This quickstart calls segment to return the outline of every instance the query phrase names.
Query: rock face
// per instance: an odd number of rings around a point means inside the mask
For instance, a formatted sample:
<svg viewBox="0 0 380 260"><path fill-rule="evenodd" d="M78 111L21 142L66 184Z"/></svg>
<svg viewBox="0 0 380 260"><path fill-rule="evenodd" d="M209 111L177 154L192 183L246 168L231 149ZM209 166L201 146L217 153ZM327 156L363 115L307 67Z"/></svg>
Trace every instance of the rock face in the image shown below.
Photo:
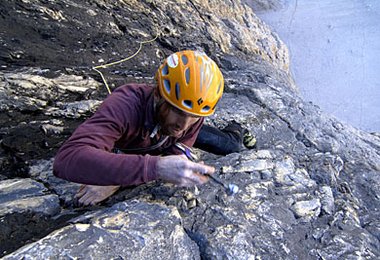
<svg viewBox="0 0 380 260"><path fill-rule="evenodd" d="M288 4L288 1L284 0L243 0L242 2L246 4L252 8L255 13L257 13L262 11L275 10L280 9Z"/></svg>
<svg viewBox="0 0 380 260"><path fill-rule="evenodd" d="M9 252L17 248L19 243L29 239L34 236L41 236L41 234L49 234L45 231L53 231L44 229L50 224L49 217L56 215L61 211L59 200L57 195L48 193L48 189L42 184L26 177L25 179L14 179L4 180L0 182L0 219L1 223L0 242L0 248L1 252Z"/></svg>
<svg viewBox="0 0 380 260"><path fill-rule="evenodd" d="M7 259L34 258L88 258L111 259L119 258L210 259L378 259L380 255L380 140L378 135L372 135L341 123L315 106L302 100L288 72L288 59L286 47L254 14L249 7L237 1L117 1L47 2L38 1L1 1L0 66L0 135L1 139L0 160L0 201L1 205L0 224L2 254ZM58 148L79 124L94 112L106 94L100 78L90 68L96 64L120 59L133 53L138 47L138 41L153 39L159 33L157 41L144 45L138 56L105 72L111 88L123 82L152 82L155 70L163 57L178 49L193 48L202 49L219 63L225 76L226 91L215 114L206 120L208 124L223 127L230 119L240 122L257 136L257 150L248 150L222 157L198 150L205 163L216 166L220 179L238 185L239 193L229 197L222 188L212 181L198 188L185 189L155 182L122 191L100 206L83 209L76 208L72 199L78 185L55 178L52 174L53 157ZM33 227L31 219L39 225ZM18 234L16 239L8 234Z"/></svg>
<svg viewBox="0 0 380 260"><path fill-rule="evenodd" d="M21 249L4 259L33 258L37 256L42 259L61 258L92 258L113 259L117 258L138 259L154 259L158 257L165 259L200 259L198 247L195 242L188 237L181 224L181 218L176 208L155 203L153 204L133 200L131 201L117 204L106 210L92 213L77 220L80 223L74 223L55 232L35 243Z"/></svg>

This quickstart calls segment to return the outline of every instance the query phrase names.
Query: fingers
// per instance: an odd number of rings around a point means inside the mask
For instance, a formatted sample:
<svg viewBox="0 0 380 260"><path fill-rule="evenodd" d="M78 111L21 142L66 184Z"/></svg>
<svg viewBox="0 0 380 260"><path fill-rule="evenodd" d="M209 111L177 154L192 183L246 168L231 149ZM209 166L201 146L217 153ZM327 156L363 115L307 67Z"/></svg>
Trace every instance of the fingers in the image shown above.
<svg viewBox="0 0 380 260"><path fill-rule="evenodd" d="M83 194L84 195L80 197L78 201L79 205L86 206L90 205L92 201L93 201L91 192L87 192Z"/></svg>
<svg viewBox="0 0 380 260"><path fill-rule="evenodd" d="M79 189L78 190L78 191L75 196L75 198L78 198L82 197L85 193L87 188L87 185L81 185Z"/></svg>
<svg viewBox="0 0 380 260"><path fill-rule="evenodd" d="M82 185L79 190L77 194L75 196L78 200L78 204L85 206L89 205L93 205L106 199L116 192L120 187L121 186L104 186L86 185Z"/></svg>
<svg viewBox="0 0 380 260"><path fill-rule="evenodd" d="M103 197L99 197L99 195L90 190L88 190L78 201L80 205L85 206L94 205L99 202L100 202L105 199Z"/></svg>
<svg viewBox="0 0 380 260"><path fill-rule="evenodd" d="M209 178L207 176L194 172L191 170L186 170L183 174L179 180L179 182L175 183L179 186L184 187L193 187L191 186L201 185L207 182Z"/></svg>
<svg viewBox="0 0 380 260"><path fill-rule="evenodd" d="M76 195L75 196L79 205L83 206L94 205L96 202L94 196L95 195L93 190L92 190L90 185L81 185Z"/></svg>
<svg viewBox="0 0 380 260"><path fill-rule="evenodd" d="M79 193L81 191L88 185L82 184L78 190Z"/></svg>
<svg viewBox="0 0 380 260"><path fill-rule="evenodd" d="M157 164L157 173L160 179L166 182L172 183L179 186L186 186L186 187L203 184L207 182L209 178L204 174L211 174L215 172L215 168L210 166L199 163L193 162L187 159L185 155L174 155L160 158Z"/></svg>
<svg viewBox="0 0 380 260"><path fill-rule="evenodd" d="M204 175L205 174L213 174L215 172L215 168L207 165L198 163L190 162L189 161L188 168L189 169L193 171L193 172L197 172Z"/></svg>
<svg viewBox="0 0 380 260"><path fill-rule="evenodd" d="M187 161L185 165L186 170L187 170L183 177L184 177L180 185L180 186L184 186L188 187L197 185L201 185L207 182L209 178L204 174L212 174L215 172L215 168L201 163L196 163L189 161Z"/></svg>
<svg viewBox="0 0 380 260"><path fill-rule="evenodd" d="M190 159L184 154L180 154L182 155L178 155L183 159L188 160Z"/></svg>
<svg viewBox="0 0 380 260"><path fill-rule="evenodd" d="M199 180L201 183L199 184L203 184L207 182L208 182L209 178L203 175L199 174L195 173L197 174L193 174L199 176Z"/></svg>

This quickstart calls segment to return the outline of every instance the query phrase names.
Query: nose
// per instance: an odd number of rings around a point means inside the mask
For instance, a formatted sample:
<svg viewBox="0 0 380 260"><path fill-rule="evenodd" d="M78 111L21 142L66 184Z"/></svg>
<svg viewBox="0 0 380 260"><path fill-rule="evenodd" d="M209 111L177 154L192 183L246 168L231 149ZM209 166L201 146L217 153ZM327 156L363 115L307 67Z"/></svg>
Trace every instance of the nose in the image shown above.
<svg viewBox="0 0 380 260"><path fill-rule="evenodd" d="M189 123L190 122L190 118L189 118L186 116L179 116L177 119L176 125L178 128L182 128L186 127Z"/></svg>
<svg viewBox="0 0 380 260"><path fill-rule="evenodd" d="M176 127L183 129L187 129L190 125L192 122L192 118L188 116L184 115L180 117L179 117L176 122Z"/></svg>

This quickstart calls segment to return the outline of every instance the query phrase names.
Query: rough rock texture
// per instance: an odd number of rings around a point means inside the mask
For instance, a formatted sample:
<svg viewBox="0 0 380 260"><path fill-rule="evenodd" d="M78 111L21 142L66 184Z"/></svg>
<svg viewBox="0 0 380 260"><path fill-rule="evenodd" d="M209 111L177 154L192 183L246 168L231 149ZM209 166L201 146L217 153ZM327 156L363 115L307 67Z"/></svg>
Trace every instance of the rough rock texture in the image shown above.
<svg viewBox="0 0 380 260"><path fill-rule="evenodd" d="M255 13L257 13L263 11L274 10L281 9L282 7L287 5L289 1L283 0L242 0L242 2L246 4L252 8Z"/></svg>
<svg viewBox="0 0 380 260"><path fill-rule="evenodd" d="M146 68L138 68L144 72L149 69L144 76L153 75L155 68L168 53L185 48L203 48L217 60L222 57L222 53L233 53L237 55L259 55L269 60L279 68L288 69L288 51L276 34L271 33L267 26L263 25L248 6L241 5L240 1L202 1L198 0L186 1L151 1L105 1L99 0L83 2L79 5L73 1L66 0L58 3L39 1L2 1L1 6L1 12L6 19L2 19L2 48L0 54L2 67L25 65L50 66L57 68L73 67L85 69L102 62L126 56L133 53L138 47L138 41L149 40L158 34L160 36L157 42L162 48L158 49L150 48L132 62L137 65L137 59ZM26 32L29 41L27 49L22 40Z"/></svg>
<svg viewBox="0 0 380 260"><path fill-rule="evenodd" d="M0 252L10 252L17 249L19 243L34 237L39 237L43 234L47 234L54 229L51 228L46 230L46 227L49 226L49 217L56 215L61 211L59 200L57 195L49 194L47 189L44 185L29 178L23 179L12 179L0 181L0 221L1 225L0 242Z"/></svg>
<svg viewBox="0 0 380 260"><path fill-rule="evenodd" d="M198 247L188 236L182 227L180 215L175 207L169 207L155 203L153 204L133 200L131 201L117 204L110 208L102 211L95 212L82 217L74 222L79 222L67 226L55 232L35 243L24 247L4 259L33 258L37 256L42 259L60 258L65 259L79 258L108 259L154 259L158 258L165 259L200 259Z"/></svg>
<svg viewBox="0 0 380 260"><path fill-rule="evenodd" d="M0 67L0 136L1 140L0 159L1 176L0 199L8 206L15 202L2 199L11 194L6 183L21 182L38 187L30 197L59 197L60 209L56 203L45 206L45 222L40 221L40 234L0 222L0 232L18 233L20 238L7 243L0 253L9 259L32 258L87 258L112 259L116 258L215 259L378 259L380 255L380 138L341 123L312 104L301 100L287 70L289 65L286 48L253 13L249 7L237 1L84 1L80 3L68 2L25 1L1 1L0 6ZM188 48L202 49L218 62L225 76L226 91L215 115L207 119L206 123L221 127L233 119L250 129L258 137L257 149L244 151L223 157L197 151L205 162L216 167L221 180L239 185L240 191L234 196L228 196L223 189L212 181L198 188L186 189L155 182L121 191L102 205L84 209L77 209L71 199L78 185L55 178L51 172L53 157L57 149L76 127L96 109L106 94L99 77L90 69L93 65L126 57L138 48L138 41L152 39L160 31L158 39L144 46L137 56L122 65L107 70L106 76L112 87L124 82L152 82L152 75L163 57L176 50ZM14 223L24 223L41 213L36 206L29 214L18 215ZM85 212L84 216L71 219Z"/></svg>
<svg viewBox="0 0 380 260"><path fill-rule="evenodd" d="M1 193L0 202L1 207L0 212L0 216L4 216L8 214L16 213L23 213L23 211L28 211L39 212L48 215L53 215L60 211L58 196L54 195L47 195L43 194L48 190L40 183L29 179L12 179L10 180L5 180L0 182L0 189ZM53 205L46 205L51 204Z"/></svg>

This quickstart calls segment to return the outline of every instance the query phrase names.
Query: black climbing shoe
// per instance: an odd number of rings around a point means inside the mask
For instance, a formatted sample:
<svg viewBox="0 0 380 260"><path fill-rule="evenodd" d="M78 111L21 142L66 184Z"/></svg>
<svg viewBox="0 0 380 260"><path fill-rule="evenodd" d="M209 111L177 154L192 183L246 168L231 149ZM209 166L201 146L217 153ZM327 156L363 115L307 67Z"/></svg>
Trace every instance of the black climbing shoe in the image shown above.
<svg viewBox="0 0 380 260"><path fill-rule="evenodd" d="M243 142L241 141L243 137L244 130L241 125L234 120L230 122L229 123L226 127L221 130L226 133L228 132L233 134L236 138L238 140L239 140L241 144Z"/></svg>
<svg viewBox="0 0 380 260"><path fill-rule="evenodd" d="M239 143L244 145L245 147L249 149L253 149L255 147L256 143L256 139L254 135L247 129L242 127L239 123L234 120L233 120L221 131L225 132L229 132L233 134L233 135Z"/></svg>

